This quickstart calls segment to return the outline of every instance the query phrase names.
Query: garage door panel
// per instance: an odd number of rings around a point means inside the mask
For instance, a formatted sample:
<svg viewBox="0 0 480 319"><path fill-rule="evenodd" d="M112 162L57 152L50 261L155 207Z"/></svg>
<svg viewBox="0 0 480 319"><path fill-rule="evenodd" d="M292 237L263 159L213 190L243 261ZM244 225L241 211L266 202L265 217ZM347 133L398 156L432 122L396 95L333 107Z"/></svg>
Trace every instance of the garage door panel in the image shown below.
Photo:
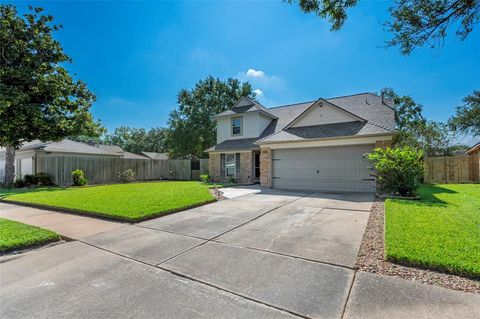
<svg viewBox="0 0 480 319"><path fill-rule="evenodd" d="M273 153L273 184L274 188L296 189L341 192L373 192L375 188L375 182L373 181L367 166L368 162L363 157L364 154L369 152L373 149L373 145L363 145L359 146L351 146L333 147L275 150Z"/></svg>

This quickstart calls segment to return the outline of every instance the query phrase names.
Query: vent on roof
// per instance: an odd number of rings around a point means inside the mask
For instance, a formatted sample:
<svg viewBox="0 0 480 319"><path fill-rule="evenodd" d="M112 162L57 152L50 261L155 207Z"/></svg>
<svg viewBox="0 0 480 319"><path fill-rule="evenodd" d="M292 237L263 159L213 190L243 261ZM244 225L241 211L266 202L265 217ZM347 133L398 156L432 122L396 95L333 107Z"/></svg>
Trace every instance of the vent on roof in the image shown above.
<svg viewBox="0 0 480 319"><path fill-rule="evenodd" d="M369 104L368 99L365 99L365 103L368 105L370 105L370 102Z"/></svg>

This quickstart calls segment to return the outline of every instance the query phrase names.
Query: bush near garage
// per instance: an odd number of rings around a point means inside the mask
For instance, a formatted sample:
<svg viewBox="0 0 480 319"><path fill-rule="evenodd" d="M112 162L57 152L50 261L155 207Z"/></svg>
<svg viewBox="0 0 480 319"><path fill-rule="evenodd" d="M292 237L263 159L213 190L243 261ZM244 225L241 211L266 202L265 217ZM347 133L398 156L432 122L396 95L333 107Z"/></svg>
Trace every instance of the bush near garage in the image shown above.
<svg viewBox="0 0 480 319"><path fill-rule="evenodd" d="M424 155L423 151L414 149L410 147L400 147L398 148L378 148L367 155L367 159L372 163L371 169L372 175L376 177L378 186L380 191L388 195L408 197L415 197L423 179L425 168L425 164L423 159Z"/></svg>

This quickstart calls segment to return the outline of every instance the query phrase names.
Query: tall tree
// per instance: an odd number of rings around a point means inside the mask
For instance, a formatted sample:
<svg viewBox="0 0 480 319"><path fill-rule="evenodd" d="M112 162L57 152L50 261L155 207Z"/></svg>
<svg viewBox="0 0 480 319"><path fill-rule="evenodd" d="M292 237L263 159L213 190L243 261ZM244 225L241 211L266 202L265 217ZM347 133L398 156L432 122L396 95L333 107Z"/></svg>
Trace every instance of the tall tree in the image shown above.
<svg viewBox="0 0 480 319"><path fill-rule="evenodd" d="M127 126L116 128L112 134L107 134L101 142L106 144L117 145L126 151L138 154L143 151L150 152L166 152L166 147L165 143L166 135L166 128L152 128L148 131L142 128L132 128Z"/></svg>
<svg viewBox="0 0 480 319"><path fill-rule="evenodd" d="M480 90L475 90L472 94L463 99L464 105L456 108L456 113L451 119L450 117L449 123L454 130L460 132L460 133L471 134L474 136L480 136Z"/></svg>
<svg viewBox="0 0 480 319"><path fill-rule="evenodd" d="M399 46L402 53L408 56L416 47L427 46L432 48L441 46L449 28L455 29L456 36L462 40L466 38L480 20L480 1L476 0L396 0L390 8L391 19L385 22L386 29L392 33L393 37L386 44L390 46ZM358 0L298 0L299 8L306 13L313 13L330 21L332 31L336 31L342 28L347 18L347 10L357 5ZM297 2L297 0L285 0L289 3Z"/></svg>
<svg viewBox="0 0 480 319"><path fill-rule="evenodd" d="M197 82L194 88L190 90L184 89L179 92L177 98L178 108L170 113L168 122L169 128L167 135L167 143L171 157L178 158L185 157L191 155L202 157L206 155L204 150L216 144L216 128L213 117L217 114L231 108L240 97L245 96L255 100L255 95L250 84L246 82L241 82L236 79L230 78L225 81L210 76L205 79Z"/></svg>
<svg viewBox="0 0 480 319"><path fill-rule="evenodd" d="M21 17L13 5L0 5L0 146L6 147L5 183L9 185L14 181L14 153L24 142L39 139L43 141L51 140L56 141L70 135L95 135L99 133L100 123L95 121L89 110L96 97L87 88L86 84L79 80L74 80L67 70L63 66L72 61L63 51L61 44L53 38L53 33L61 27L53 24L53 16L42 14L43 9L30 7L30 12Z"/></svg>
<svg viewBox="0 0 480 319"><path fill-rule="evenodd" d="M394 101L395 111L396 128L400 133L397 139L397 143L402 146L408 146L423 149L427 156L440 155L447 155L452 152L451 144L455 136L447 124L434 121L427 121L423 114L423 106L415 101L412 97L407 95L403 96L398 95L392 88L383 88L382 93L385 97Z"/></svg>

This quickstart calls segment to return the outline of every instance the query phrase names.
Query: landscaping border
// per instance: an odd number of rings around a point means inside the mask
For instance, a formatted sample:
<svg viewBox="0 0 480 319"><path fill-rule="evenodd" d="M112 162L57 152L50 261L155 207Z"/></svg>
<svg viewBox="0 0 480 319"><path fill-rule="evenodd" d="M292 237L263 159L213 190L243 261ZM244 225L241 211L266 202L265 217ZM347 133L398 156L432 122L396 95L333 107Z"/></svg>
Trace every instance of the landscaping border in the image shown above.
<svg viewBox="0 0 480 319"><path fill-rule="evenodd" d="M373 203L366 230L363 237L361 246L357 257L357 261L355 267L358 270L384 275L401 278L413 281L461 291L480 294L480 280L471 279L438 271L411 266L401 265L385 260L384 231L384 221L385 217L384 206L384 200L377 197Z"/></svg>
<svg viewBox="0 0 480 319"><path fill-rule="evenodd" d="M0 202L16 205L35 208L47 210L62 213L66 213L86 217L98 218L103 220L121 222L133 224L153 219L172 214L182 211L198 207L217 201L215 197L210 200L203 202L176 209L169 210L162 212L158 212L151 216L136 218L125 218L113 216L107 214L96 212L53 206L42 204L15 201L2 198L0 198Z"/></svg>

